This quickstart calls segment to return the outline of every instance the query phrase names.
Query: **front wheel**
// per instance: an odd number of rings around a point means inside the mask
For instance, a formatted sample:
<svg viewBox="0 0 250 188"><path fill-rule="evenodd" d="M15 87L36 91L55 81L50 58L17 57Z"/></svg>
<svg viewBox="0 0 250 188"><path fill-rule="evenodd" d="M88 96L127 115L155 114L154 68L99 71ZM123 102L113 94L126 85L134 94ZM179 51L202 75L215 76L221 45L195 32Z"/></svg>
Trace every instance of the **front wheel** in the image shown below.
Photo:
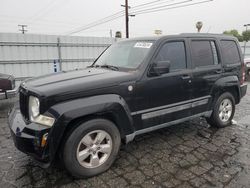
<svg viewBox="0 0 250 188"><path fill-rule="evenodd" d="M74 176L80 178L85 177L89 177L94 176L103 172L107 170L111 166L115 159L119 150L121 141L119 130L117 128L112 122L105 119L93 119L82 124L77 127L71 134L68 138L64 146L63 153L63 161L67 170Z"/></svg>
<svg viewBox="0 0 250 188"><path fill-rule="evenodd" d="M234 116L235 110L235 100L231 93L227 92L225 93L223 93L217 100L213 108L213 111L211 117L207 119L208 123L212 125L220 128L225 127L231 125L231 122Z"/></svg>

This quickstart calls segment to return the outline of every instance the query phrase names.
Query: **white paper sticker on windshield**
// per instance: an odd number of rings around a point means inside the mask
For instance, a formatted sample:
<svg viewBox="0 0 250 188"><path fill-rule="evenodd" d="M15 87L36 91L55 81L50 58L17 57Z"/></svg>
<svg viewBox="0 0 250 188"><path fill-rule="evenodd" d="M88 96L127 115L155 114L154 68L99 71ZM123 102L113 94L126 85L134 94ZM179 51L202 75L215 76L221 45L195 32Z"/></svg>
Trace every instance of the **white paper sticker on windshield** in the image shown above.
<svg viewBox="0 0 250 188"><path fill-rule="evenodd" d="M153 43L145 42L138 42L133 46L136 48L150 48L151 47Z"/></svg>

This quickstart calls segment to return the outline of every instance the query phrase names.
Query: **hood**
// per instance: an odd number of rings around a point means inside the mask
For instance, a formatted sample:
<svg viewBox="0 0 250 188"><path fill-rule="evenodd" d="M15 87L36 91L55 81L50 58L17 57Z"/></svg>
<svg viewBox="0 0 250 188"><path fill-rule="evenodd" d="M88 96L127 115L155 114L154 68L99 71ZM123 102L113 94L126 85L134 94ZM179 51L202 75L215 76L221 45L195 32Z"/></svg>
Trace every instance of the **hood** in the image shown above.
<svg viewBox="0 0 250 188"><path fill-rule="evenodd" d="M65 71L48 75L46 75L28 80L25 82L25 86L26 86L28 90L35 92L44 97L60 95L60 96L64 95L70 95L78 93L86 92L92 90L105 88L110 87L117 85L122 82L126 81L130 81L134 79L133 73L129 72L114 71L112 70L100 68L88 68L84 69L71 71Z"/></svg>

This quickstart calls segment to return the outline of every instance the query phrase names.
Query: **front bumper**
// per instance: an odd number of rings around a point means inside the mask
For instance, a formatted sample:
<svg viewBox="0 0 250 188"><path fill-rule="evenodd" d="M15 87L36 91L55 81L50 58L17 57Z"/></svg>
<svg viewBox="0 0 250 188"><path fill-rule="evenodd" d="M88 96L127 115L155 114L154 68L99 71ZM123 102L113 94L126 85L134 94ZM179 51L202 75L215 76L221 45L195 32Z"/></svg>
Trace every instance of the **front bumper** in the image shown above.
<svg viewBox="0 0 250 188"><path fill-rule="evenodd" d="M16 96L18 92L18 87L16 87L16 88L12 90L8 90L4 92L2 92L4 91L0 92L0 100L12 98Z"/></svg>
<svg viewBox="0 0 250 188"><path fill-rule="evenodd" d="M33 123L27 124L25 123L18 107L14 107L9 114L8 121L8 122L11 132L12 137L15 145L17 149L27 154L32 156L37 160L41 162L40 164L44 167L49 166L51 162L49 153L49 144L46 144L46 145L42 147L41 142L43 135L48 134L50 130L51 129L47 127L39 124Z"/></svg>
<svg viewBox="0 0 250 188"><path fill-rule="evenodd" d="M245 96L247 91L247 84L244 84L240 86L240 88L241 98Z"/></svg>

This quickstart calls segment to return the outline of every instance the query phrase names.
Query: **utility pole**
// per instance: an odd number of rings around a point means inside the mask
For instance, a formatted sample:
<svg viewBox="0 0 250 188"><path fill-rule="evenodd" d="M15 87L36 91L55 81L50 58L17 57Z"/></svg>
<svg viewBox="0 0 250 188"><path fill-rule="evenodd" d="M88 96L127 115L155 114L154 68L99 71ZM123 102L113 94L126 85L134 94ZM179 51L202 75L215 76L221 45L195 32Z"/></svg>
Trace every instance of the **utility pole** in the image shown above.
<svg viewBox="0 0 250 188"><path fill-rule="evenodd" d="M128 5L128 0L125 0L125 5L122 5L120 6L125 7L125 17L126 31L126 38L129 38L129 17L128 10L130 7Z"/></svg>
<svg viewBox="0 0 250 188"><path fill-rule="evenodd" d="M246 47L247 41L245 39L244 48L244 58L246 55L245 56L246 53ZM246 33L248 30L248 26L250 26L250 24L245 24L244 27L246 27Z"/></svg>
<svg viewBox="0 0 250 188"><path fill-rule="evenodd" d="M126 38L129 38L129 23L128 8L128 0L125 0L125 15L126 29Z"/></svg>
<svg viewBox="0 0 250 188"><path fill-rule="evenodd" d="M28 25L21 25L21 24L17 26L22 28L18 30L22 32L22 34L25 34L25 32L29 31L25 29L27 26Z"/></svg>

